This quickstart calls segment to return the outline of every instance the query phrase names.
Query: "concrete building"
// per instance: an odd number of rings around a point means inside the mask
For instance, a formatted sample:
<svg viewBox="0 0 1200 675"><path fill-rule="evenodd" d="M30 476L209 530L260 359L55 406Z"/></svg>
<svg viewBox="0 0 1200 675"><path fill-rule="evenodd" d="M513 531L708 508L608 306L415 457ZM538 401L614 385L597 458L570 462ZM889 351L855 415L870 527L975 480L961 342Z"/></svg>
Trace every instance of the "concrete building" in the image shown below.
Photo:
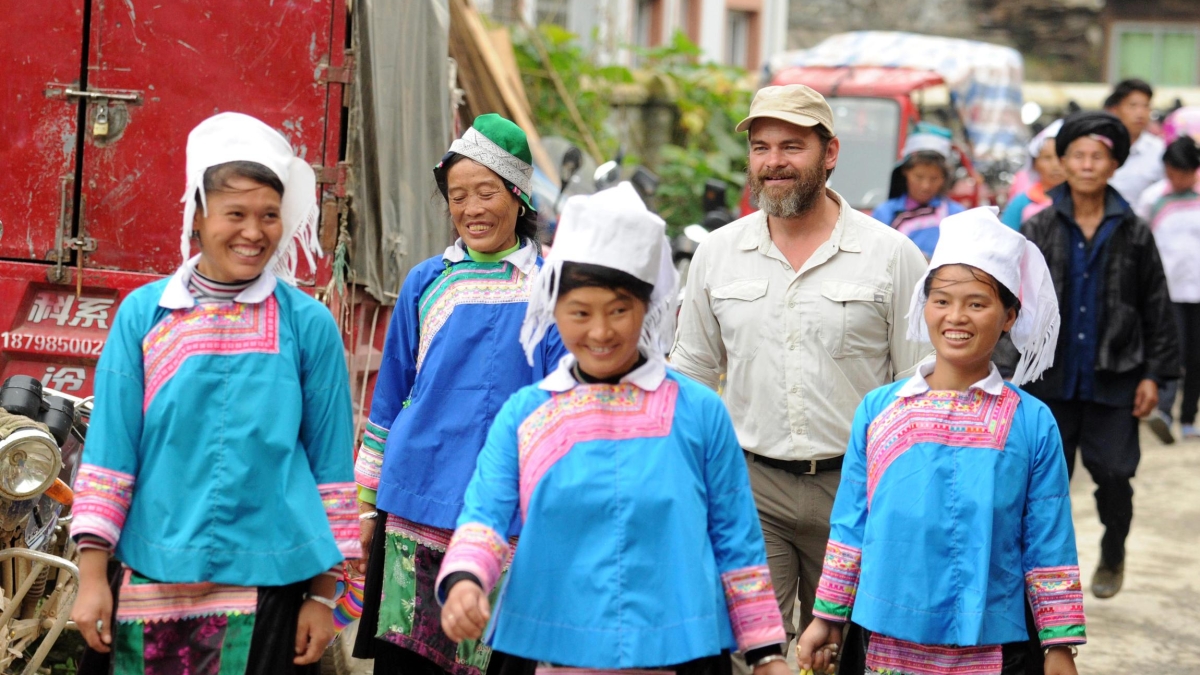
<svg viewBox="0 0 1200 675"><path fill-rule="evenodd" d="M669 42L675 31L681 31L700 47L706 60L756 70L773 54L786 49L789 4L787 0L477 0L475 5L498 21L513 22L524 20L531 24L546 22L557 24L580 36L586 44L595 46L601 58L625 65L636 65L637 55L630 47L655 47Z"/></svg>

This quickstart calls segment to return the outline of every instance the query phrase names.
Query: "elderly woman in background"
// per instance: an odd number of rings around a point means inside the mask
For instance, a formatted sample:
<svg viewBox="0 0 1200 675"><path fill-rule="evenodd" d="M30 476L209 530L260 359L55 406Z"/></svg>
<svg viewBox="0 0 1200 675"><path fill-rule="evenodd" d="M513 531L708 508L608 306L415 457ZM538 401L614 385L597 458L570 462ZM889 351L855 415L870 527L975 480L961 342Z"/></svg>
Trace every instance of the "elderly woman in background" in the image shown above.
<svg viewBox="0 0 1200 675"><path fill-rule="evenodd" d="M510 394L553 371L564 352L556 331L537 344L532 365L527 363L518 336L542 261L536 241L536 214L531 204L532 159L525 134L509 120L492 114L480 116L433 170L438 189L447 202L458 240L441 255L417 264L404 282L387 335L371 410L356 465L365 573L364 611L354 655L373 659L378 673L477 675L503 666L486 646L469 640L457 645L442 632L434 582L463 504L464 494L491 421ZM520 524L515 518L503 528L505 537L516 536Z"/></svg>
<svg viewBox="0 0 1200 675"><path fill-rule="evenodd" d="M1047 191L1063 183L1066 177L1058 158L1053 141L1062 125L1062 120L1056 120L1036 135L1029 145L1033 173L1037 178L1028 189L1015 196L1007 205L1000 219L1006 225L1018 231L1022 223L1051 204L1053 200L1047 195Z"/></svg>

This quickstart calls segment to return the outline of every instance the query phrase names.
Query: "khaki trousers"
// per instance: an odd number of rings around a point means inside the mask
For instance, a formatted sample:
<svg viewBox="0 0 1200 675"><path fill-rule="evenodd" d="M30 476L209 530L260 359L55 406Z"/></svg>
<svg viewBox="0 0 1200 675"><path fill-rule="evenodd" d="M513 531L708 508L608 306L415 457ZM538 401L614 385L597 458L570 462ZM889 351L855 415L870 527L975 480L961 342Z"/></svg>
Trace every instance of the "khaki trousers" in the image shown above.
<svg viewBox="0 0 1200 675"><path fill-rule="evenodd" d="M840 479L840 470L825 471L812 475L798 475L756 462L753 453L746 453L750 481L762 527L769 569L790 645L797 634L794 615L798 597L800 608L799 632L812 620L812 607L822 568L830 530L829 518ZM734 658L735 672L748 673L749 669L741 658Z"/></svg>

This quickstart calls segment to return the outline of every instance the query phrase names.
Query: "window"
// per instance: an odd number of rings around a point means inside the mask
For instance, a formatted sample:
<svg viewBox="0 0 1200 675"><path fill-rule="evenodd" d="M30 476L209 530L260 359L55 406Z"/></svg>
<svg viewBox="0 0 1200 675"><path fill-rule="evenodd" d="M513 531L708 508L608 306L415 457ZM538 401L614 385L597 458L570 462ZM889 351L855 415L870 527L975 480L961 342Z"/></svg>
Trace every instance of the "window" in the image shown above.
<svg viewBox="0 0 1200 675"><path fill-rule="evenodd" d="M679 4L679 15L678 26L693 43L699 44L701 38L700 33L702 6L701 0L678 0Z"/></svg>
<svg viewBox="0 0 1200 675"><path fill-rule="evenodd" d="M743 68L749 68L749 52L751 21L751 16L749 12L739 11L729 11L727 16L726 43L726 64Z"/></svg>
<svg viewBox="0 0 1200 675"><path fill-rule="evenodd" d="M1133 77L1142 78L1154 85L1169 86L1194 86L1200 84L1200 24L1173 23L1160 24L1128 23L1122 22L1113 25L1109 59L1109 79L1114 82Z"/></svg>
<svg viewBox="0 0 1200 675"><path fill-rule="evenodd" d="M568 26L570 4L569 0L536 0L536 17L537 23L549 23L564 27Z"/></svg>

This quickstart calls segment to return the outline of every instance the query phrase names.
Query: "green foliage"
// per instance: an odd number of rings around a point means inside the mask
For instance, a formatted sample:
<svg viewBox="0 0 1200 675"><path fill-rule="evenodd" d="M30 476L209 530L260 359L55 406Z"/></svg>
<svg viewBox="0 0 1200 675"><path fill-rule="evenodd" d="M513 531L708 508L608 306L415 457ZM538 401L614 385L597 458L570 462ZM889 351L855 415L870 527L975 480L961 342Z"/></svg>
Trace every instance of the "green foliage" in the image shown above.
<svg viewBox="0 0 1200 675"><path fill-rule="evenodd" d="M618 66L601 66L579 45L576 35L554 24L543 24L537 29L549 54L550 63L568 91L575 95L574 102L593 137L607 158L615 155L620 141L604 129L604 124L609 114L609 104L614 86L633 82L633 76L629 69ZM562 136L586 151L587 146L558 94L550 75L544 66L535 46L528 36L515 35L514 49L517 63L539 133L544 136Z"/></svg>
<svg viewBox="0 0 1200 675"><path fill-rule="evenodd" d="M701 61L701 50L679 31L666 46L648 49L633 49L641 68L638 74L619 66L598 66L592 55L585 52L575 35L555 25L544 24L538 28L556 71L573 94L582 117L607 159L614 155L622 139L605 123L610 114L613 92L623 85L646 81L656 103L669 105L675 115L669 141L657 149L657 161L650 167L661 179L654 204L673 232L702 219L701 200L706 179L716 178L728 183L728 207L736 209L745 180L747 150L744 135L734 132L735 125L746 115L752 95L745 70ZM543 135L562 135L582 148L586 147L527 36L516 36L517 59L538 128Z"/></svg>

